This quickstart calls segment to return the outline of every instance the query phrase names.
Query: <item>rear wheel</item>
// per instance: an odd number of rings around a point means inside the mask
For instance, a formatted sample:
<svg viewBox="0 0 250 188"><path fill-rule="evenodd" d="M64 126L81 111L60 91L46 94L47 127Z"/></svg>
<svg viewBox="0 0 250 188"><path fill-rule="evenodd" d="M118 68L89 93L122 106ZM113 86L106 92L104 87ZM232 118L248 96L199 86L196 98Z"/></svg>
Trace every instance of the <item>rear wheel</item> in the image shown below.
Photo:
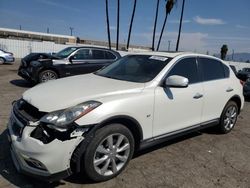
<svg viewBox="0 0 250 188"><path fill-rule="evenodd" d="M39 75L39 83L48 82L46 81L54 80L58 78L58 76L56 72L52 70L46 70L42 71Z"/></svg>
<svg viewBox="0 0 250 188"><path fill-rule="evenodd" d="M4 58L0 57L0 64L4 64L6 62Z"/></svg>
<svg viewBox="0 0 250 188"><path fill-rule="evenodd" d="M121 173L128 163L132 156L134 151L134 139L129 129L124 126L120 124L111 124L100 129L96 132L95 136L88 146L88 147L83 158L84 162L84 170L85 174L91 179L95 181L105 181L110 179L116 176Z"/></svg>
<svg viewBox="0 0 250 188"><path fill-rule="evenodd" d="M226 133L230 132L234 127L236 123L238 115L238 109L239 111L237 104L233 101L229 101L225 107L222 113L220 120L219 128L220 132L225 134Z"/></svg>

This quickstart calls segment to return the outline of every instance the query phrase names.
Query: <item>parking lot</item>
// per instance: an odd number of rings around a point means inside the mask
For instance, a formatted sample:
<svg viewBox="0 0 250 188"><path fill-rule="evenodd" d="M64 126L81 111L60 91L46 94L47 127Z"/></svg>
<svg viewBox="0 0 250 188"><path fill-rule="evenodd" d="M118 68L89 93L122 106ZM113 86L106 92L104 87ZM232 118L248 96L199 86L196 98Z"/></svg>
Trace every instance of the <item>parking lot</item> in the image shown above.
<svg viewBox="0 0 250 188"><path fill-rule="evenodd" d="M246 101L244 109L239 116L237 124L234 130L230 133L226 135L222 135L218 134L212 130L206 130L188 135L140 152L134 158L123 173L117 177L107 182L99 183L94 183L79 175L74 176L58 182L50 184L46 183L18 174L15 169L12 162L9 150L9 146L6 135L6 128L12 101L20 98L23 92L33 86L16 75L19 64L19 60L13 65L0 65L0 175L0 187L94 187L149 187L224 187L231 188L240 187L250 187L250 102Z"/></svg>

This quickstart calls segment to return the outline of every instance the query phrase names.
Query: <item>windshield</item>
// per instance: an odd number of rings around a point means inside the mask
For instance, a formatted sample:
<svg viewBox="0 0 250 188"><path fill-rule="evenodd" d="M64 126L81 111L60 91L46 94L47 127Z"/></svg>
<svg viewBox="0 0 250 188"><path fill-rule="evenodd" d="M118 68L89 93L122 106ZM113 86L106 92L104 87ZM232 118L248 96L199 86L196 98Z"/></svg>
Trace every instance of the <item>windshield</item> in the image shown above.
<svg viewBox="0 0 250 188"><path fill-rule="evenodd" d="M76 48L74 47L70 47L66 48L62 50L55 54L55 56L61 58L65 58L69 56L72 52L76 50Z"/></svg>
<svg viewBox="0 0 250 188"><path fill-rule="evenodd" d="M122 58L105 68L95 73L97 75L120 80L143 83L150 81L162 70L171 59L166 57L161 56L141 55L130 55Z"/></svg>

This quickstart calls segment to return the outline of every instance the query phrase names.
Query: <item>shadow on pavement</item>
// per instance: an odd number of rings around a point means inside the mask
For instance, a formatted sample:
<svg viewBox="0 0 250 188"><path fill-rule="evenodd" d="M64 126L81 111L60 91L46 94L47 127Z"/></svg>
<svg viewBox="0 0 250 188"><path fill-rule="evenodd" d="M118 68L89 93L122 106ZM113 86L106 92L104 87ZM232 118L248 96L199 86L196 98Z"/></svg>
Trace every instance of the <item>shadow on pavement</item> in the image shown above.
<svg viewBox="0 0 250 188"><path fill-rule="evenodd" d="M168 146L174 144L178 143L191 138L202 135L202 133L200 132L193 132L191 133L190 133L186 135L175 138L168 141L166 141L156 145L150 147L137 152L138 153L135 153L133 158L135 158L140 157L140 156L151 152Z"/></svg>
<svg viewBox="0 0 250 188"><path fill-rule="evenodd" d="M16 86L25 88L29 88L34 86L34 84L22 79L17 79L15 80L11 80L10 83Z"/></svg>
<svg viewBox="0 0 250 188"><path fill-rule="evenodd" d="M14 185L20 187L39 187L43 188L45 187L47 188L59 186L65 184L62 182L57 182L51 183L40 181L18 173L15 168L11 158L10 150L10 145L7 138L7 130L5 130L0 136L0 172L1 176ZM203 131L199 132L195 132L164 142L140 151L136 153L135 154L133 158L136 158L151 152L173 144L175 144L194 137L202 135L203 133L207 134L207 131ZM86 175L80 173L71 176L65 179L66 183L67 182L78 184L91 184L96 183L86 178Z"/></svg>
<svg viewBox="0 0 250 188"><path fill-rule="evenodd" d="M25 188L29 187L30 188L34 187L39 188L50 188L58 186L64 184L61 182L56 182L52 183L44 182L28 177L18 173L15 168L11 158L10 149L10 145L7 138L7 130L6 130L1 133L0 138L0 175L6 180L13 185L18 187Z"/></svg>

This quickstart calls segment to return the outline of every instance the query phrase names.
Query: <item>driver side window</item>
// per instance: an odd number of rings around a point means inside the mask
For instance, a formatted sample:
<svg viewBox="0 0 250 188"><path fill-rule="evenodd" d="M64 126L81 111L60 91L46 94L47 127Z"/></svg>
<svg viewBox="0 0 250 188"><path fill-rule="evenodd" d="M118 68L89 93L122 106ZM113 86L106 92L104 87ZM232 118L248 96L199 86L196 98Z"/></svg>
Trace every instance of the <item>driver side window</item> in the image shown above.
<svg viewBox="0 0 250 188"><path fill-rule="evenodd" d="M178 75L181 76L188 78L189 82L189 84L191 84L199 82L198 68L197 67L196 58L185 58L176 63L173 68L169 72L167 77L174 75Z"/></svg>
<svg viewBox="0 0 250 188"><path fill-rule="evenodd" d="M90 50L88 49L81 49L77 51L73 56L73 60L82 60L91 59Z"/></svg>

